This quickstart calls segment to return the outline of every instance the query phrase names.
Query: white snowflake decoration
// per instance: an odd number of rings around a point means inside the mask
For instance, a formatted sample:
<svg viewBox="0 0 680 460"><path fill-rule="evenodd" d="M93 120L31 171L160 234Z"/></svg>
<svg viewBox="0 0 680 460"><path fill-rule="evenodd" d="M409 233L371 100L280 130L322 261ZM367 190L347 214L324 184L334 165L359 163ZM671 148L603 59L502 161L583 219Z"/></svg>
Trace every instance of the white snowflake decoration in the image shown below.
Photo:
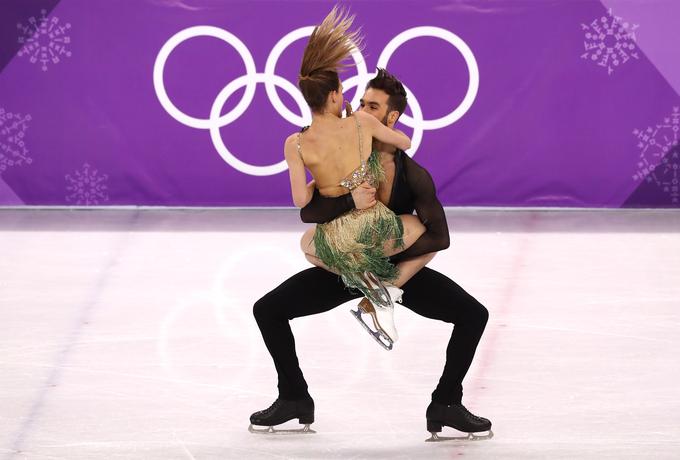
<svg viewBox="0 0 680 460"><path fill-rule="evenodd" d="M0 173L15 165L29 164L33 161L28 155L28 150L25 143L25 134L28 129L28 124L31 120L31 116L7 112L0 106Z"/></svg>
<svg viewBox="0 0 680 460"><path fill-rule="evenodd" d="M640 26L624 21L620 16L614 16L609 8L607 15L592 21L590 25L582 24L582 28L585 32L585 38L584 43L585 53L580 56L584 59L588 59L607 69L610 76L618 66L624 64L632 58L639 59L635 31Z"/></svg>
<svg viewBox="0 0 680 460"><path fill-rule="evenodd" d="M79 205L96 205L109 199L106 192L108 176L107 174L99 174L96 169L91 169L90 165L85 163L81 169L76 171L72 177L69 173L65 177L67 183L66 190L71 193L65 197L67 202Z"/></svg>
<svg viewBox="0 0 680 460"><path fill-rule="evenodd" d="M71 23L60 24L58 18L55 17L47 18L47 11L42 9L40 18L30 17L27 26L18 22L17 27L21 33L18 39L18 43L23 45L18 54L19 57L28 56L31 63L42 62L42 70L47 72L49 63L56 64L60 62L62 57L71 57L71 51L67 50L67 45L70 44L70 37L65 34L71 27Z"/></svg>
<svg viewBox="0 0 680 460"><path fill-rule="evenodd" d="M634 129L633 133L639 140L637 146L641 150L637 173L633 175L633 180L640 181L644 180L650 183L655 183L665 193L669 195L672 203L676 204L680 203L680 147L679 143L680 131L680 107L674 107L672 113L669 117L664 118L663 122L643 130Z"/></svg>

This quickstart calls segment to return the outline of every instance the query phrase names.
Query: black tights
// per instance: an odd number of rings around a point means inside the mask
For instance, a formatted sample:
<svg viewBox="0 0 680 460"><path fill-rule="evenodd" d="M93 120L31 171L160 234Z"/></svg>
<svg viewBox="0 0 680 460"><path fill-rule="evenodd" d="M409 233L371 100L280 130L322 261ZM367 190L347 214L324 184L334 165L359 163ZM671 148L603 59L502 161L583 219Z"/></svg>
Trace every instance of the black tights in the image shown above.
<svg viewBox="0 0 680 460"><path fill-rule="evenodd" d="M308 389L295 352L295 342L289 323L294 318L325 312L360 295L346 289L338 276L320 268L314 267L298 273L287 280L256 302L253 311L266 345L273 359L278 375L279 397L283 399L298 399L308 395ZM402 288L404 306L422 316L455 324L446 352L446 362L442 376L432 395L432 400L445 404L461 402L462 394L462 382L469 368L488 319L488 310L452 280L438 272L425 267L412 277Z"/></svg>

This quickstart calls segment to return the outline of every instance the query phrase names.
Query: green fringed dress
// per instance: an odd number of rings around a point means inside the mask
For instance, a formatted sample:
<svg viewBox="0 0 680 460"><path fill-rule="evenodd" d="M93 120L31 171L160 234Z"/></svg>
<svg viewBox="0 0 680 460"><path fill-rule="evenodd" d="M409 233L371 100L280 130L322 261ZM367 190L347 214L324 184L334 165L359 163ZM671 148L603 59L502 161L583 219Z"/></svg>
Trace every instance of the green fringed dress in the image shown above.
<svg viewBox="0 0 680 460"><path fill-rule="evenodd" d="M390 263L383 250L386 242L393 241L394 248L403 247L403 225L401 219L383 203L378 200L375 205L367 209L360 210L354 209L327 223L317 225L314 240L316 255L330 268L341 274L344 283L349 287L360 289L363 285L360 277L363 272L371 272L382 281L393 281L398 275L398 270L394 264ZM386 177L379 160L379 153L373 150L366 162L362 159L359 167L339 184L351 191L366 181L375 187ZM357 120L359 132L360 128Z"/></svg>

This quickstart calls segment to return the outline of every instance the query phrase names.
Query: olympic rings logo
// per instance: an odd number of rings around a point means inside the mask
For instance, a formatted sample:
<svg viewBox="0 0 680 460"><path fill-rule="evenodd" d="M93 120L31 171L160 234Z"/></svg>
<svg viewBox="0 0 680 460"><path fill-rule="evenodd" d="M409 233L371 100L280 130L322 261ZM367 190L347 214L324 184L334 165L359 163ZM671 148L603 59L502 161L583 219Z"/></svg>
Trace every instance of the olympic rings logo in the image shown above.
<svg viewBox="0 0 680 460"><path fill-rule="evenodd" d="M235 157L224 143L219 129L232 123L244 113L252 102L257 84L262 82L273 106L284 119L296 126L308 125L311 121L311 113L298 88L287 80L275 74L276 65L282 53L291 43L311 35L314 26L302 27L287 34L273 47L266 61L264 73L258 73L252 55L244 43L233 34L221 28L210 26L194 26L176 33L162 46L156 58L153 71L153 82L156 94L163 108L177 121L192 128L209 130L212 141L220 156L232 167L248 175L263 176L278 174L288 169L285 160L271 165L259 166L249 164ZM245 66L246 74L230 82L219 92L212 105L208 119L192 117L184 113L173 104L166 91L163 77L166 61L174 49L186 40L203 36L218 38L230 45L239 53ZM469 85L463 100L452 112L438 119L425 120L416 97L405 84L412 115L402 114L399 121L413 129L412 146L408 153L413 156L420 144L425 130L436 130L452 124L458 120L469 110L477 95L479 84L479 71L476 60L470 48L460 37L445 29L432 26L422 26L408 29L394 37L386 46L380 55L376 66L385 68L395 51L407 41L420 37L433 37L442 39L452 45L462 54L469 72ZM351 56L355 62L358 73L343 82L343 89L362 88L375 74L369 74L362 55L357 51ZM283 104L276 91L276 87L283 89L294 99L300 110L300 115L291 111ZM220 116L225 103L231 95L244 86L245 90L240 102L229 112ZM359 90L350 103L353 107L357 106L362 95Z"/></svg>

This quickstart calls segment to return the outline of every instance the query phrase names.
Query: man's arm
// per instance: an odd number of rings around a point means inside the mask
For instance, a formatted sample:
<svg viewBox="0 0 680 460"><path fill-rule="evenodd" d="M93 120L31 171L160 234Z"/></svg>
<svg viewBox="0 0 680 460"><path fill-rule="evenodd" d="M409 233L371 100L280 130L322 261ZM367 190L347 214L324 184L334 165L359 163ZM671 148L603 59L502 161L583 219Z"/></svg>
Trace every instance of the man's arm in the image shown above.
<svg viewBox="0 0 680 460"><path fill-rule="evenodd" d="M304 207L300 211L301 220L306 223L323 223L328 222L355 208L360 209L364 209L373 206L376 202L375 196L376 190L365 182L350 193L336 197L325 197L320 194L318 189L314 189L311 201Z"/></svg>
<svg viewBox="0 0 680 460"><path fill-rule="evenodd" d="M328 222L354 208L354 202L350 193L336 197L331 198L322 196L317 189L314 189L313 195L311 201L300 210L300 216L302 221L306 223L323 223Z"/></svg>
<svg viewBox="0 0 680 460"><path fill-rule="evenodd" d="M436 195L436 189L431 176L426 170L405 154L402 154L404 170L407 184L413 197L413 203L417 215L426 228L425 232L414 244L404 251L390 258L393 263L425 254L439 251L448 248L450 244L450 239L448 227L444 210Z"/></svg>

